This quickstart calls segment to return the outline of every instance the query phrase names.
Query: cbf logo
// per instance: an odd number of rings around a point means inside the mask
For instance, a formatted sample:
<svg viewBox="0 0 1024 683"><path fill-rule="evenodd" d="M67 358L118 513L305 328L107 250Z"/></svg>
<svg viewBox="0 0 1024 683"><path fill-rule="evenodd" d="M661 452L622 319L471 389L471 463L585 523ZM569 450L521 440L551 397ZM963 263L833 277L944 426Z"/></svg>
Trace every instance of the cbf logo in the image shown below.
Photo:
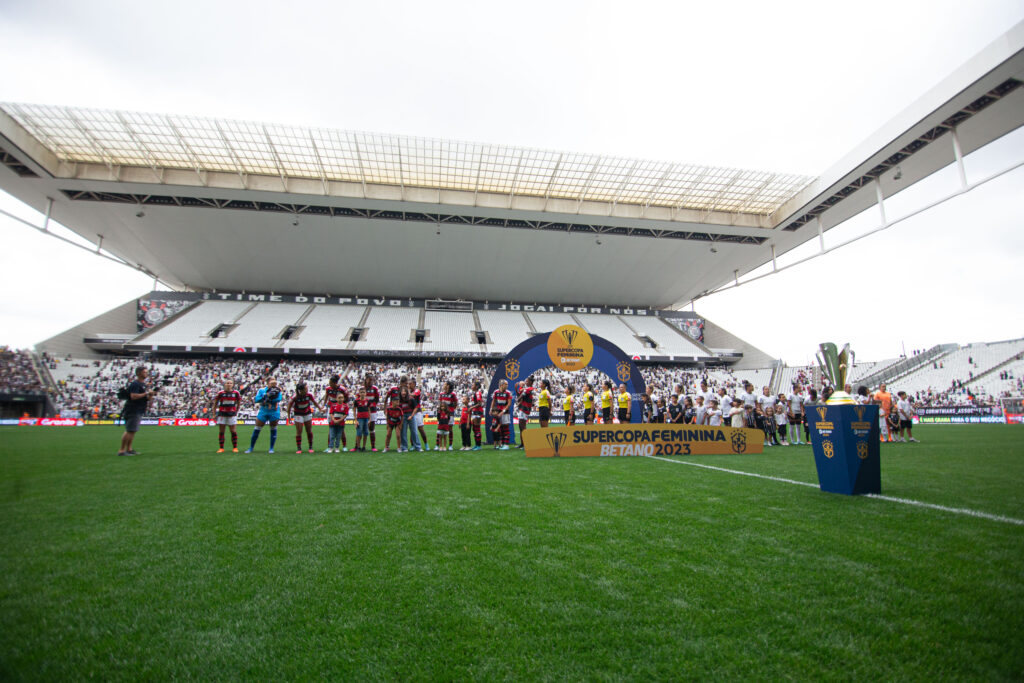
<svg viewBox="0 0 1024 683"><path fill-rule="evenodd" d="M563 329L561 332L561 336L569 347L574 347L574 341L578 335L578 331L573 329Z"/></svg>
<svg viewBox="0 0 1024 683"><path fill-rule="evenodd" d="M560 457L560 449L565 443L567 439L567 435L563 433L550 433L546 435L547 442L554 452L554 457Z"/></svg>
<svg viewBox="0 0 1024 683"><path fill-rule="evenodd" d="M631 375L631 371L630 364L624 361L620 361L617 365L617 376L620 382L625 382L629 381Z"/></svg>
<svg viewBox="0 0 1024 683"><path fill-rule="evenodd" d="M866 459L868 456L868 443L861 441L857 443L857 454L860 459Z"/></svg>
<svg viewBox="0 0 1024 683"><path fill-rule="evenodd" d="M504 364L506 375L509 380L515 380L518 378L520 370L520 362L515 359L507 359Z"/></svg>
<svg viewBox="0 0 1024 683"><path fill-rule="evenodd" d="M827 440L823 440L823 451L826 458L831 459L834 455L834 447L831 441Z"/></svg>
<svg viewBox="0 0 1024 683"><path fill-rule="evenodd" d="M816 409L819 415L820 419L820 420L824 421L827 413L827 408L825 407L818 407Z"/></svg>
<svg viewBox="0 0 1024 683"><path fill-rule="evenodd" d="M737 431L732 434L731 441L732 451L738 454L746 452L747 442L745 434L742 432Z"/></svg>

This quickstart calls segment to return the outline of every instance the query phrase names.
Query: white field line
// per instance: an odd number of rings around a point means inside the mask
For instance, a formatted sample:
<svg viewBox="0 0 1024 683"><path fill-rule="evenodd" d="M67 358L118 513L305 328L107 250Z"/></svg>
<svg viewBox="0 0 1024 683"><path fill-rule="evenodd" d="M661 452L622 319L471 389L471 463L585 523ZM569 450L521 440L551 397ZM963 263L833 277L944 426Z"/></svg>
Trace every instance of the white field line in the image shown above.
<svg viewBox="0 0 1024 683"><path fill-rule="evenodd" d="M907 499L892 497L879 494L864 494L869 498L931 509L949 513L963 515L1021 526L1024 526L1024 519L1019 519L963 508L957 508ZM653 456L642 456L653 459L739 475L815 488L820 488L818 484L779 477L736 470L689 461Z"/></svg>

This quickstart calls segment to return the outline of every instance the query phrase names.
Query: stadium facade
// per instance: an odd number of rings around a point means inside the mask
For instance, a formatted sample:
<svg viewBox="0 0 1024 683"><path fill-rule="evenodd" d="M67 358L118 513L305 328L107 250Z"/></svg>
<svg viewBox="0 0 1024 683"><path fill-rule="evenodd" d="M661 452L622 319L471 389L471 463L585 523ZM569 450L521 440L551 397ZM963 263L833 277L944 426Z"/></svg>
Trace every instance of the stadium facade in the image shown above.
<svg viewBox="0 0 1024 683"><path fill-rule="evenodd" d="M620 158L506 146L199 118L8 103L0 106L0 187L46 216L42 231L56 221L93 245L96 252L148 274L166 286L40 344L39 351L84 355L115 351L287 353L319 355L501 355L525 336L569 320L614 341L641 360L765 367L770 356L683 307L875 206L885 227L885 199L952 163L958 165L964 191L963 157L1023 125L1024 116L1024 24L1018 25L958 69L819 177Z"/></svg>

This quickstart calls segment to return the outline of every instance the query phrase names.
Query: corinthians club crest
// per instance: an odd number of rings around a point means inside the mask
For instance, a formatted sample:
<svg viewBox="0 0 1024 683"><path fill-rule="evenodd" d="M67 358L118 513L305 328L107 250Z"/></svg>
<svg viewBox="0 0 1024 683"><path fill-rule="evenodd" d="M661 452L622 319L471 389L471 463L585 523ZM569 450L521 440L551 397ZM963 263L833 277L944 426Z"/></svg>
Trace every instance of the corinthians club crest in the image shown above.
<svg viewBox="0 0 1024 683"><path fill-rule="evenodd" d="M731 443L732 450L737 454L746 452L747 442L746 436L742 431L737 431L732 434Z"/></svg>
<svg viewBox="0 0 1024 683"><path fill-rule="evenodd" d="M560 449L565 443L567 439L567 434L561 433L550 433L546 435L546 437L548 443L554 451L554 457L560 457Z"/></svg>
<svg viewBox="0 0 1024 683"><path fill-rule="evenodd" d="M617 365L617 375L618 379L622 382L628 382L631 376L631 371L630 364L624 361L620 361Z"/></svg>
<svg viewBox="0 0 1024 683"><path fill-rule="evenodd" d="M507 378L514 381L519 377L520 367L520 362L515 359L507 359L504 365Z"/></svg>

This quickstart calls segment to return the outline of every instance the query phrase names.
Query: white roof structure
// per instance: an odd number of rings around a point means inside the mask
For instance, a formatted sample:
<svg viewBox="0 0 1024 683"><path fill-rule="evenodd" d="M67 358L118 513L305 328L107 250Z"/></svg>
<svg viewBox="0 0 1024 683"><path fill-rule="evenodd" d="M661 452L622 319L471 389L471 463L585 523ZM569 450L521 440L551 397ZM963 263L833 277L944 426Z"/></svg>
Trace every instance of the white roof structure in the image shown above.
<svg viewBox="0 0 1024 683"><path fill-rule="evenodd" d="M113 256L177 288L201 291L268 291L659 307L684 304L755 269L1024 124L1024 22L1016 26L922 96L818 178L472 143L173 116L21 104L0 104L0 187Z"/></svg>
<svg viewBox="0 0 1024 683"><path fill-rule="evenodd" d="M111 167L149 167L158 178L163 169L223 172L244 177L252 175L368 185L394 186L588 202L603 202L760 215L770 215L813 179L807 176L610 157L587 154L372 133L305 128L252 122L39 105L7 103L0 107L64 164L96 164Z"/></svg>

